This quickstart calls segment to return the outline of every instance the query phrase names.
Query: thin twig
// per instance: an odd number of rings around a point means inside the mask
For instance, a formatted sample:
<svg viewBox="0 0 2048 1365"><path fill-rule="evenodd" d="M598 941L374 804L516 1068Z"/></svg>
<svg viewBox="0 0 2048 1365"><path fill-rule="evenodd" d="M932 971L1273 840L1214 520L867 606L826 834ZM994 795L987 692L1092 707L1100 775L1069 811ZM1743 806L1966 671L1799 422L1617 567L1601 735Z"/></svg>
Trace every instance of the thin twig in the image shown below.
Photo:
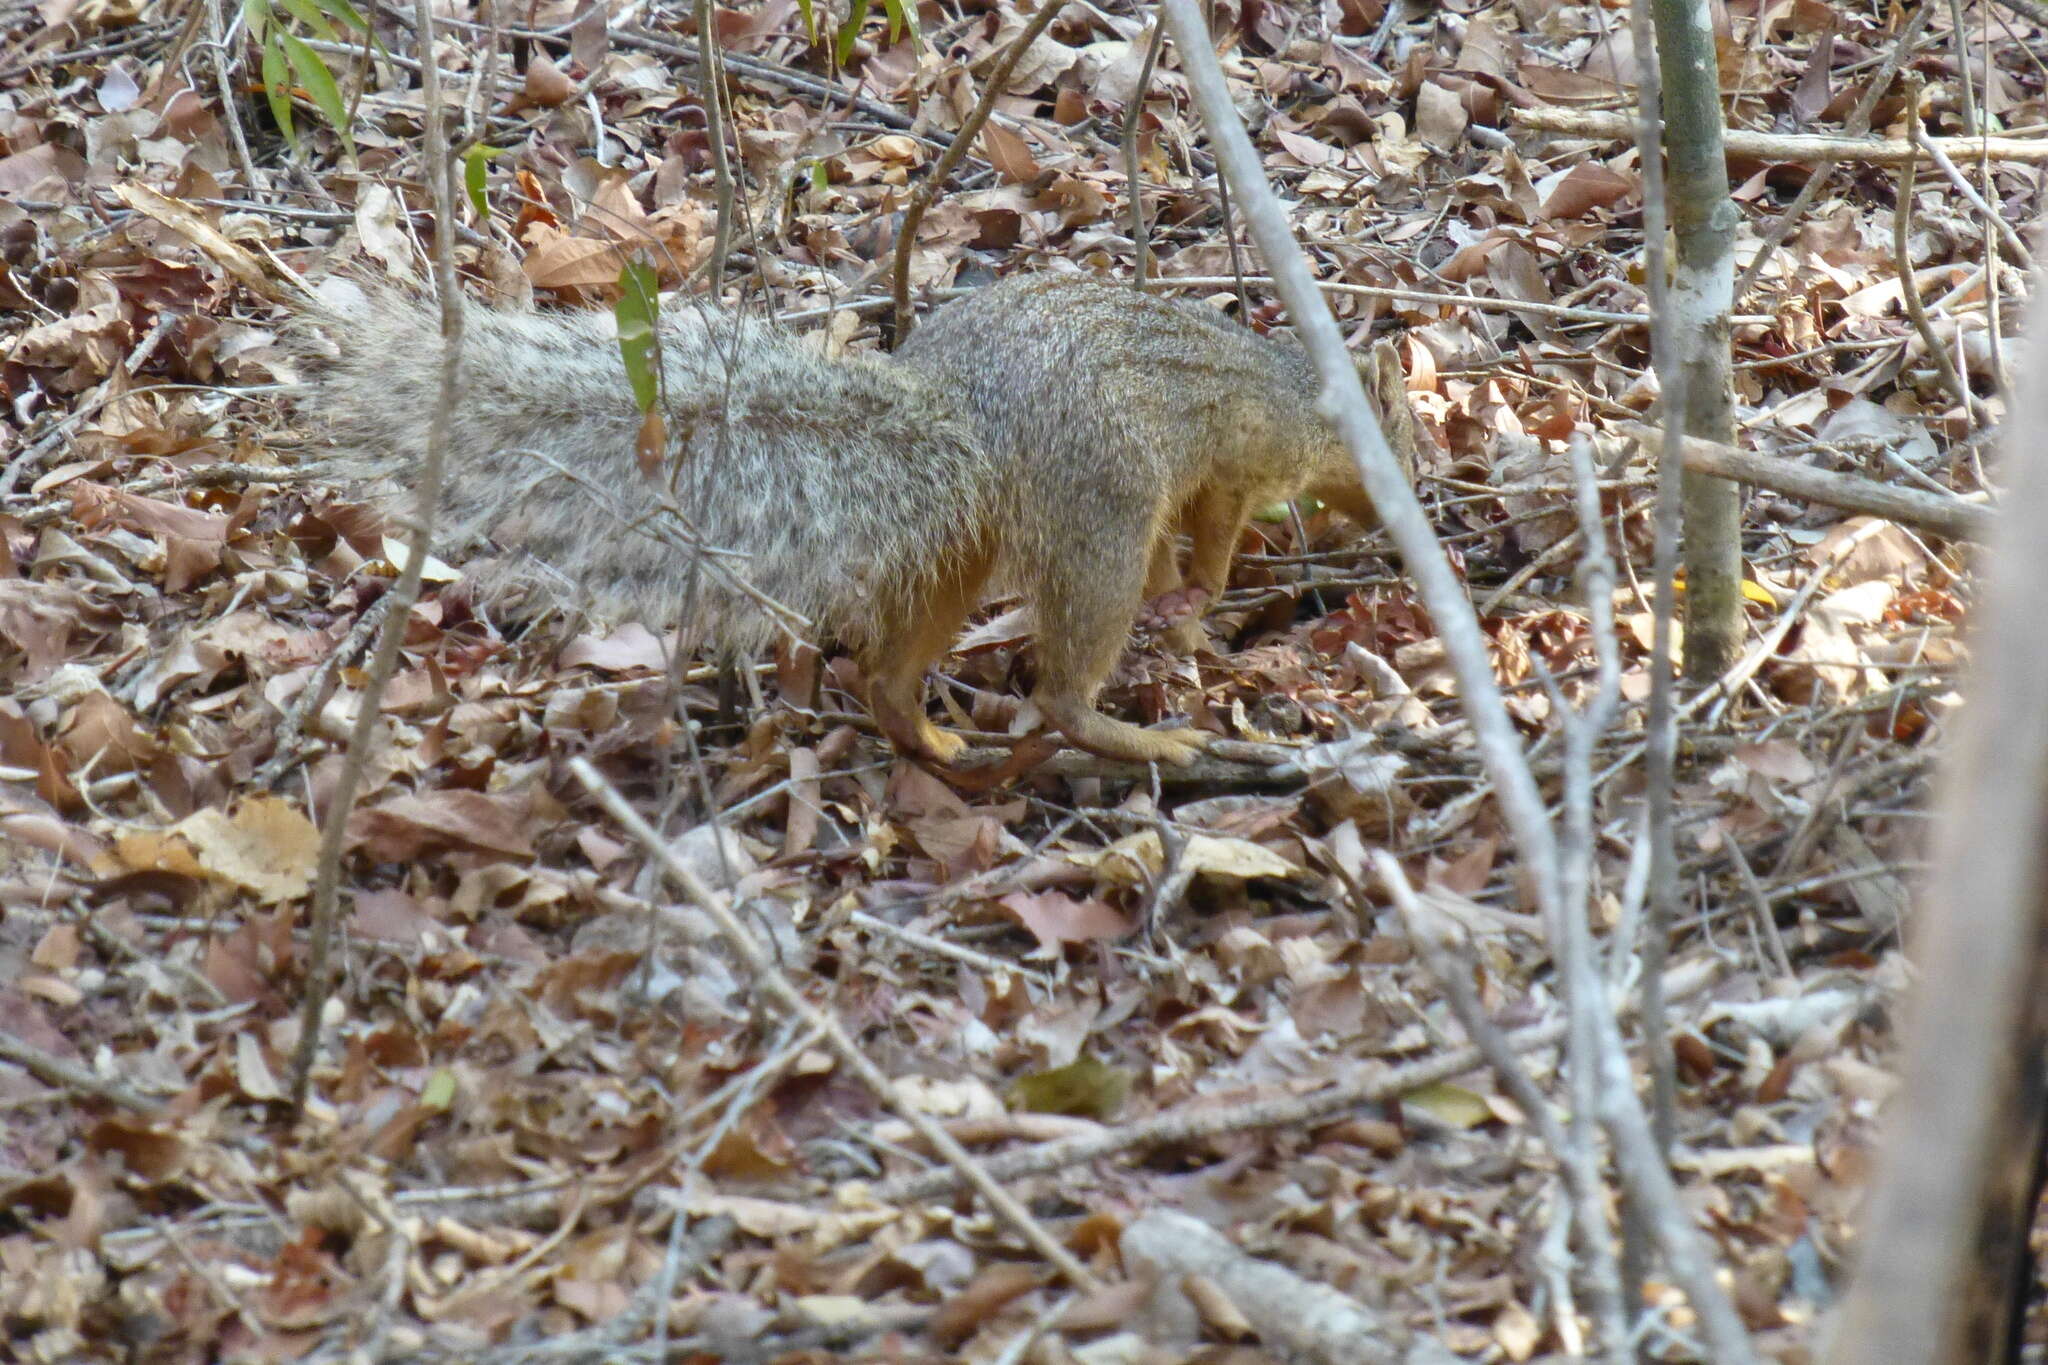
<svg viewBox="0 0 2048 1365"><path fill-rule="evenodd" d="M1912 137L1965 200L1986 222L2015 263L2030 271L2034 267L2032 254L2010 223L1972 186L1946 154L1930 139L1915 120L1911 128Z"/></svg>
<svg viewBox="0 0 2048 1365"><path fill-rule="evenodd" d="M1649 312L1622 312L1445 291L1362 285L1336 281L1317 281L1317 288L1325 293L1482 311L1519 313L1556 318L1562 321L1613 326L1641 326L1651 321ZM1158 290L1185 288L1223 288L1237 284L1235 276L1156 276L1146 286ZM1779 321L1773 314L1738 314L1729 319L1733 325L1768 325ZM1248 285L1271 286L1276 282L1269 276L1246 274L1242 281Z"/></svg>
<svg viewBox="0 0 2048 1365"><path fill-rule="evenodd" d="M163 1104L98 1076L81 1066L58 1057L4 1032L0 1032L0 1059L21 1066L49 1085L106 1100L130 1111L153 1118L167 1113Z"/></svg>
<svg viewBox="0 0 2048 1365"><path fill-rule="evenodd" d="M1773 223L1748 267L1738 277L1733 291L1736 299L1743 300L1774 253L1800 224L1808 207L1832 178L1833 172L1841 163L1841 158L1823 155L1793 201ZM1929 3L1916 6L1905 26L1844 123L1846 136L1861 139L1868 131L1874 107L1909 54L1933 9Z"/></svg>
<svg viewBox="0 0 2048 1365"><path fill-rule="evenodd" d="M1668 1150L1675 1121L1675 1066L1659 991L1677 899L1673 796L1676 747L1676 681L1672 666L1682 493L1682 436L1689 378L1680 364L1669 298L1666 191L1661 146L1661 80L1653 43L1655 27L1646 0L1633 0L1632 18L1639 100L1636 138L1643 181L1644 263L1653 368L1658 377L1665 435L1657 460L1657 488L1653 516L1651 686L1645 725L1645 779L1651 852L1649 902L1641 948L1646 991L1642 1035L1652 1083L1652 1111L1660 1148Z"/></svg>
<svg viewBox="0 0 2048 1365"><path fill-rule="evenodd" d="M886 1075L832 1017L817 1008L794 987L752 933L735 915L726 897L709 886L624 799L587 760L579 757L570 762L571 773L642 848L695 906L711 918L725 942L776 1005L818 1033L852 1075L880 1102L899 1115L987 1202L990 1208L1075 1288L1089 1292L1099 1287L1098 1279L1040 1225L949 1133L899 1093Z"/></svg>
<svg viewBox="0 0 2048 1365"><path fill-rule="evenodd" d="M1335 322L1323 300L1287 216L1264 177L1263 167L1237 114L1194 0L1164 0L1164 12L1175 40L1181 67L1199 106L1223 175L1227 177L1323 385L1319 407L1331 414L1358 464L1362 482L1400 551L1439 630L1475 739L1547 924L1557 923L1556 845L1545 807L1492 671L1490 651L1463 586L1452 569L1398 459L1388 447Z"/></svg>
<svg viewBox="0 0 2048 1365"><path fill-rule="evenodd" d="M720 297L731 240L735 186L726 144L727 130L719 49L714 39L713 7L709 0L696 0L695 11L698 30L700 99L705 113L714 174L716 225L711 255L705 266L709 295L714 300Z"/></svg>
<svg viewBox="0 0 2048 1365"><path fill-rule="evenodd" d="M894 265L892 351L908 340L913 324L910 296L910 267L918 229L927 210L944 187L987 120L1019 60L1056 17L1065 0L1045 0L1040 9L1006 47L985 82L980 98L935 166L913 192L904 210L896 241Z"/></svg>
<svg viewBox="0 0 2048 1365"><path fill-rule="evenodd" d="M1363 1106L1388 1103L1421 1088L1445 1082L1486 1065L1486 1059L1477 1047L1464 1047L1417 1062L1372 1071L1310 1094L1219 1108L1193 1103L1136 1123L1080 1137L1065 1138L986 1158L980 1166L992 1178L1007 1180L1054 1171L1155 1147L1198 1143L1224 1135L1264 1130L1299 1130ZM880 1183L873 1192L876 1199L893 1203L932 1199L961 1188L962 1176L951 1170L935 1170ZM1662 988L1666 1000L1681 1000L1708 987L1719 967L1710 960L1672 972ZM1562 1016L1509 1033L1507 1045L1519 1053L1556 1045L1565 1037L1567 1021Z"/></svg>
<svg viewBox="0 0 2048 1365"><path fill-rule="evenodd" d="M1949 394L1979 428L1990 425L1990 416L1973 394L1957 369L1947 347L1936 334L1919 292L1917 281L1911 265L1910 236L1912 205L1917 175L1917 161L1909 160L1901 165L1893 222L1894 267L1900 284L1901 300ZM1918 81L1908 83L1917 95ZM1909 108L1915 98L1909 95Z"/></svg>
<svg viewBox="0 0 2048 1365"><path fill-rule="evenodd" d="M428 415L425 448L419 469L416 502L406 561L389 593L396 599L385 622L359 701L348 750L326 810L312 904L312 930L291 1091L293 1105L302 1115L318 1050L324 1006L335 985L330 959L337 930L340 874L349 817L375 742L384 692L396 666L430 552L452 422L461 398L463 310L454 262L457 191L447 140L439 70L431 59L432 0L415 0L422 59L426 178L435 213L434 270L439 297L442 348L435 405Z"/></svg>
<svg viewBox="0 0 2048 1365"><path fill-rule="evenodd" d="M221 116L228 126L238 166L249 194L253 196L262 193L264 186L258 178L232 87L227 28L221 16L223 0L198 0L208 7L209 53L221 106Z"/></svg>
<svg viewBox="0 0 2048 1365"><path fill-rule="evenodd" d="M1730 156L1810 164L1828 156L1876 165L1893 165L1925 159L1927 153L1910 140L1884 140L1804 134L1768 134L1730 128L1725 135L1725 149ZM1628 140L1638 131L1627 117L1606 112L1539 107L1510 109L1510 117L1521 127L1564 135L1606 140ZM2031 164L2048 163L2048 139L2024 139L2009 137L1948 137L1934 140L1954 157L1985 157Z"/></svg>
<svg viewBox="0 0 2048 1365"><path fill-rule="evenodd" d="M1149 232L1142 199L1139 145L1146 98L1157 60L1163 47L1165 26L1156 18L1133 93L1126 111L1123 129L1123 156L1126 174L1126 188L1134 249L1132 283L1134 288L1145 288L1150 266Z"/></svg>
<svg viewBox="0 0 2048 1365"><path fill-rule="evenodd" d="M275 747L271 757L250 781L254 790L271 789L303 759L305 751L299 741L305 736L307 720L325 706L339 670L355 661L377 633L395 605L395 596L387 591L364 611L341 644L325 654L310 674L298 695L291 701L275 731Z"/></svg>
<svg viewBox="0 0 2048 1365"><path fill-rule="evenodd" d="M1583 1278L1592 1317L1599 1326L1608 1359L1619 1365L1632 1359L1619 1270L1608 1229L1603 1190L1598 1177L1598 1155L1591 1145L1567 1134L1548 1099L1536 1085L1508 1036L1486 1013L1472 984L1471 954L1460 941L1451 937L1449 917L1426 911L1397 861L1384 850L1373 850L1372 867L1402 916L1409 938L1444 991L1468 1037L1525 1116L1542 1145L1557 1159L1573 1211L1571 1220L1578 1248L1588 1261Z"/></svg>
<svg viewBox="0 0 2048 1365"><path fill-rule="evenodd" d="M1898 488L1866 477L1832 472L1687 436L1681 444L1682 462L1686 469L1751 484L1838 509L1881 518L1947 538L1984 543L1996 522L1992 509L1942 488L1938 493ZM1662 443L1665 434L1657 429L1632 424L1617 429L1652 443Z"/></svg>

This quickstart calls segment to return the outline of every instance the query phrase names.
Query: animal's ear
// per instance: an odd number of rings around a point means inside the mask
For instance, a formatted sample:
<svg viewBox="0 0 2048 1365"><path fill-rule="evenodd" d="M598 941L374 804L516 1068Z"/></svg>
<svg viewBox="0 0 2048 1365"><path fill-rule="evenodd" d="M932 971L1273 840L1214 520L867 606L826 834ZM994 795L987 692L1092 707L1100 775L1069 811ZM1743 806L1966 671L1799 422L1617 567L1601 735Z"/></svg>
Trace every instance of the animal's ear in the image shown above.
<svg viewBox="0 0 2048 1365"><path fill-rule="evenodd" d="M1384 437L1411 483L1415 480L1420 454L1420 438L1417 422L1408 400L1404 374L1395 341L1384 337L1364 352L1354 353L1354 362L1362 384L1371 400Z"/></svg>

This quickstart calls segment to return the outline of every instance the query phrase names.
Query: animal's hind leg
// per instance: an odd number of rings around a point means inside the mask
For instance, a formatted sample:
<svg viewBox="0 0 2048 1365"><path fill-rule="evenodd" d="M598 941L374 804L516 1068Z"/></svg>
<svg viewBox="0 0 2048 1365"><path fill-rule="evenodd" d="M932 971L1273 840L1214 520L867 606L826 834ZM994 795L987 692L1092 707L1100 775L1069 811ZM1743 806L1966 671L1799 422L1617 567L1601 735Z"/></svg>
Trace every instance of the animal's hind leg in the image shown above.
<svg viewBox="0 0 2048 1365"><path fill-rule="evenodd" d="M1141 535L1097 540L1093 555L1056 555L1040 566L1034 593L1040 680L1033 699L1045 717L1078 747L1107 757L1188 764L1207 743L1207 735L1191 729L1152 731L1105 716L1095 707L1095 697L1122 652L1148 578L1146 556L1157 569L1157 541L1167 534L1163 529L1150 538ZM1115 547L1106 559L1103 546Z"/></svg>
<svg viewBox="0 0 2048 1365"><path fill-rule="evenodd" d="M862 671L869 681L871 713L887 737L900 749L943 765L952 763L967 743L961 736L941 730L931 722L924 712L925 675L943 658L979 600L992 563L988 554L979 553L946 568L924 586L909 608L910 619L900 632L869 642L861 652Z"/></svg>

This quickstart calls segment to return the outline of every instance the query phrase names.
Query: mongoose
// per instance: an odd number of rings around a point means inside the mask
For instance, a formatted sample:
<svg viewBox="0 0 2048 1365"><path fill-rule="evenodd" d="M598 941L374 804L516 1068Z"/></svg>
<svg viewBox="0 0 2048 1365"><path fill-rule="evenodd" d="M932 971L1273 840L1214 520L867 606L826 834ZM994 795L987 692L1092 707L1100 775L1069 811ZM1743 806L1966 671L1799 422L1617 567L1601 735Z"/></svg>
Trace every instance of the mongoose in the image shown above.
<svg viewBox="0 0 2048 1365"><path fill-rule="evenodd" d="M1094 701L1145 601L1188 588L1214 600L1251 509L1308 491L1365 526L1376 519L1334 425L1316 412L1317 378L1294 343L1260 337L1205 308L1079 277L1016 277L938 309L897 354L828 360L777 327L687 304L665 308L660 344L673 514L653 515L661 491L638 471L634 442L641 427L607 313L473 308L467 313L465 387L451 432L441 545L454 552L483 539L525 555L515 577L561 576L610 606L658 626L675 621L735 654L756 651L799 615L811 637L841 642L856 655L879 727L899 748L943 765L957 758L965 740L934 726L924 712L924 681L990 586L1020 591L1034 612L1038 710L1076 746L1112 758L1190 762L1208 736L1192 729L1149 730L1100 714ZM432 303L391 285L333 280L294 330L308 364L306 409L329 429L354 474L400 474L421 456L437 387L438 315ZM1412 451L1411 418L1390 350L1359 360L1400 452ZM1174 626L1170 640L1185 650L1205 638L1197 618ZM1185 574L1177 563L1176 532L1193 542Z"/></svg>

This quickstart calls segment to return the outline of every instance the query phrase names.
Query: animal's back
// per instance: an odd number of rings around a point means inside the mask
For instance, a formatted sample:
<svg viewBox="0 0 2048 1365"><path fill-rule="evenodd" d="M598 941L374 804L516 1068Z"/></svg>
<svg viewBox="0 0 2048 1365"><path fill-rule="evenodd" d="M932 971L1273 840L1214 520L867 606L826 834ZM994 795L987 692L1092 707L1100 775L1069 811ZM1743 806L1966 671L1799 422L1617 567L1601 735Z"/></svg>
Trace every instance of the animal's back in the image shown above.
<svg viewBox="0 0 2048 1365"><path fill-rule="evenodd" d="M1300 350L1256 335L1199 303L1147 295L1110 283L1074 276L1018 276L941 307L914 332L896 356L939 377L960 396L992 452L1021 460L1023 474L1040 480L1071 473L1070 462L1100 462L1099 474L1112 479L1120 473L1154 491L1206 477L1244 478L1250 471L1214 467L1232 460L1286 460L1287 446L1334 436L1313 410L1314 374ZM1257 448L1269 436L1274 450Z"/></svg>

